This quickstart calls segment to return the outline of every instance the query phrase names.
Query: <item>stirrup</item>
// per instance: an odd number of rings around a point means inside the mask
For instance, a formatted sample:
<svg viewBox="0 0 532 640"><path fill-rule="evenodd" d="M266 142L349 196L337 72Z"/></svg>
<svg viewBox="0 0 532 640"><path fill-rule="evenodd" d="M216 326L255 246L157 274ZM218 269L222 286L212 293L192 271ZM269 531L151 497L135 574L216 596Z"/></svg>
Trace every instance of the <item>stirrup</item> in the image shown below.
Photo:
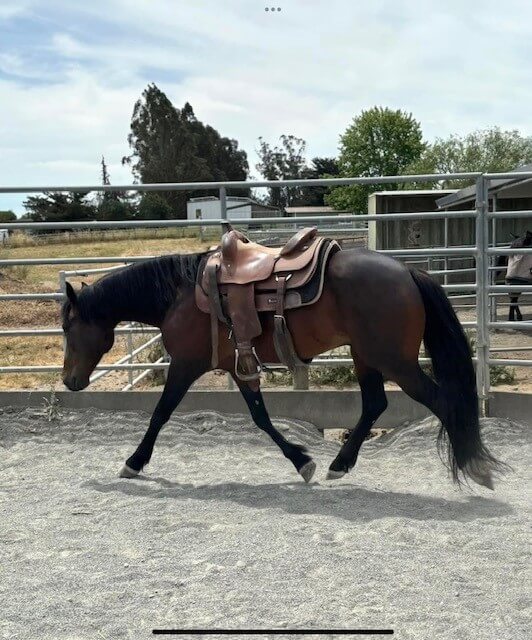
<svg viewBox="0 0 532 640"><path fill-rule="evenodd" d="M238 348L235 349L235 373L238 378L243 381L249 381L258 380L263 369L263 366L256 353L255 347L252 346L249 353L254 357L257 368L256 372L252 373L244 373L240 372L239 367L240 354Z"/></svg>

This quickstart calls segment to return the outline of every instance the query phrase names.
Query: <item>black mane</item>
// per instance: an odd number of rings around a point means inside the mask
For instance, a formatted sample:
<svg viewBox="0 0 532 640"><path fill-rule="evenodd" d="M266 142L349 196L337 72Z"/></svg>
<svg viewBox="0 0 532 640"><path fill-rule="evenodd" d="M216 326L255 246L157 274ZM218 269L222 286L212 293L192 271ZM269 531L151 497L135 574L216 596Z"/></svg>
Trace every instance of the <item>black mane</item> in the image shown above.
<svg viewBox="0 0 532 640"><path fill-rule="evenodd" d="M515 239L510 245L511 248L518 248L527 247L531 245L532 241L532 232L527 230L523 235Z"/></svg>
<svg viewBox="0 0 532 640"><path fill-rule="evenodd" d="M122 320L134 320L149 323L161 321L170 307L175 303L180 292L193 289L204 253L168 255L144 261L113 272L103 277L91 286L84 287L78 292L77 303L77 311L84 322L109 322L114 324ZM64 322L68 317L71 305L67 299L63 305L62 313Z"/></svg>

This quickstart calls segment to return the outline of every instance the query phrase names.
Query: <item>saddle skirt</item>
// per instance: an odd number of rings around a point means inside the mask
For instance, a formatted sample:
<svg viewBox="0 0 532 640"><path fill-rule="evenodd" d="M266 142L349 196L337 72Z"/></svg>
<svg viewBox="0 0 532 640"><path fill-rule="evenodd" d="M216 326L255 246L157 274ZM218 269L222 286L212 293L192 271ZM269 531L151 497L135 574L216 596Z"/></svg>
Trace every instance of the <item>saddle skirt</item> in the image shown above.
<svg viewBox="0 0 532 640"><path fill-rule="evenodd" d="M211 315L212 353L212 367L216 368L218 361L218 321L229 325L235 345L235 374L244 381L258 381L262 367L253 347L253 339L262 334L262 328L259 313L274 312L274 329L273 341L280 361L293 371L297 366L304 366L297 355L284 317L284 311L315 303L322 293L327 263L331 255L341 249L335 240L317 237L317 230L312 228L299 231L281 248L267 247L250 241L241 233L232 229L223 235L221 245L209 255L198 276L195 292L196 304L200 310Z"/></svg>

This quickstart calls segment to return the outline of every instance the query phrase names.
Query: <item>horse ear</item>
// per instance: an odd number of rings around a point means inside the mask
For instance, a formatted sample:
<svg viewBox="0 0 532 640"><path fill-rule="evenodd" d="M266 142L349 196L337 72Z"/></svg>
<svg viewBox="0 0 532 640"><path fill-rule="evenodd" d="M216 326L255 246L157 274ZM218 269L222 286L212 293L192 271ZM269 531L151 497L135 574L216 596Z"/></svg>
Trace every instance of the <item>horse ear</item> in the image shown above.
<svg viewBox="0 0 532 640"><path fill-rule="evenodd" d="M82 281L81 286L82 289L87 287L89 285L85 282L83 282Z"/></svg>
<svg viewBox="0 0 532 640"><path fill-rule="evenodd" d="M68 299L74 308L77 304L77 295L74 289L70 283L66 281L66 294Z"/></svg>
<svg viewBox="0 0 532 640"><path fill-rule="evenodd" d="M520 237L512 232L510 232L511 237L514 239L518 239Z"/></svg>

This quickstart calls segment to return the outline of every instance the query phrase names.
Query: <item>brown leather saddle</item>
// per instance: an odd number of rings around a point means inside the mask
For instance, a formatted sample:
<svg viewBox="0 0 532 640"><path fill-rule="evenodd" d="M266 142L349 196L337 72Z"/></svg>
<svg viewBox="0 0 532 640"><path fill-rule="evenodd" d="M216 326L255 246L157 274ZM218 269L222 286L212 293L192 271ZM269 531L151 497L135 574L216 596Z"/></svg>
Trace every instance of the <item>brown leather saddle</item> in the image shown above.
<svg viewBox="0 0 532 640"><path fill-rule="evenodd" d="M316 302L322 293L325 270L328 259L332 253L340 250L338 243L333 240L317 237L317 228L306 228L299 231L281 248L268 247L252 242L243 234L227 225L228 230L223 235L220 247L208 256L204 268L200 271L196 288L196 303L200 310L211 315L212 349L212 369L218 366L218 321L227 325L235 345L235 373L241 379L247 381L257 381L263 368L254 348L253 340L262 334L262 328L259 313L274 312L274 346L279 359L291 370L304 365L297 355L284 315L285 310L298 308Z"/></svg>

